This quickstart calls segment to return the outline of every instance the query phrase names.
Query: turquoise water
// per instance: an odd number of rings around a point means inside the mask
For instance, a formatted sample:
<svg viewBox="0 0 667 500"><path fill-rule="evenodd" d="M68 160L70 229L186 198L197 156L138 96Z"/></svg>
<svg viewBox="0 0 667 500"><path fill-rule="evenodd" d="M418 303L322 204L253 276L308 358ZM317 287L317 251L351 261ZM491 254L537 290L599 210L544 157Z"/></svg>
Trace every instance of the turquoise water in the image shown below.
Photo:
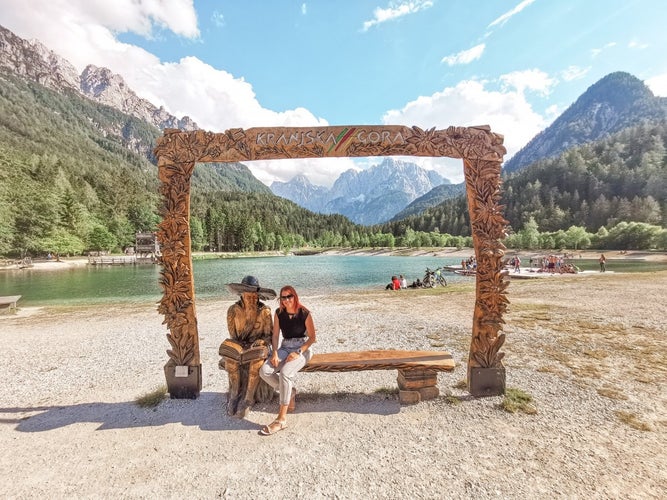
<svg viewBox="0 0 667 500"><path fill-rule="evenodd" d="M195 292L197 299L233 297L224 286L231 282L239 282L246 275L251 274L257 277L263 287L277 289L286 284L291 284L304 296L347 290L364 289L383 289L393 275L403 274L409 283L418 278L423 278L426 267L434 268L444 265L459 265L460 258L378 256L299 256L227 259L194 260ZM47 272L26 269L0 272L0 296L13 295L23 295L19 305L25 306L158 302L162 295L159 280L160 265L128 265L124 266L88 266L59 271ZM446 273L447 282L471 281L475 278Z"/></svg>
<svg viewBox="0 0 667 500"><path fill-rule="evenodd" d="M380 256L328 256L317 255L278 257L194 260L195 292L198 299L219 298L232 298L225 285L231 282L240 282L243 276L250 274L257 276L263 287L277 289L286 284L291 284L304 296L362 289L383 289L393 275L403 274L410 283L417 278L422 278L426 267L434 268L445 265L460 265L460 258ZM68 305L110 303L157 303L162 295L159 280L160 266L153 265L88 266L50 272L27 269L0 272L0 296L22 295L20 306ZM640 261L607 261L607 271L620 272L656 271L667 269L665 264ZM573 259L572 261L583 270L600 270L596 260ZM444 273L449 283L474 281L474 278Z"/></svg>

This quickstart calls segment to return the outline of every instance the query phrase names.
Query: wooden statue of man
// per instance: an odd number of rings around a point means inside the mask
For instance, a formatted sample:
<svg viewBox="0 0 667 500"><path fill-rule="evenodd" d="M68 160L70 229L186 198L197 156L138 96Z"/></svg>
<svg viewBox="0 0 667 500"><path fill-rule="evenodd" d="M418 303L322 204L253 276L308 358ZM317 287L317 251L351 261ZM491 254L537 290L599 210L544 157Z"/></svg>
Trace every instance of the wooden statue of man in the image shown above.
<svg viewBox="0 0 667 500"><path fill-rule="evenodd" d="M232 293L240 295L240 299L228 309L227 320L229 336L220 346L219 353L222 357L219 365L228 372L229 388L227 407L227 413L241 418L245 417L255 402L268 402L273 396L274 390L259 377L259 370L268 356L272 332L272 320L271 309L261 301L275 299L276 295L274 290L260 287L258 279L253 276L245 276L240 283L233 283L226 285Z"/></svg>

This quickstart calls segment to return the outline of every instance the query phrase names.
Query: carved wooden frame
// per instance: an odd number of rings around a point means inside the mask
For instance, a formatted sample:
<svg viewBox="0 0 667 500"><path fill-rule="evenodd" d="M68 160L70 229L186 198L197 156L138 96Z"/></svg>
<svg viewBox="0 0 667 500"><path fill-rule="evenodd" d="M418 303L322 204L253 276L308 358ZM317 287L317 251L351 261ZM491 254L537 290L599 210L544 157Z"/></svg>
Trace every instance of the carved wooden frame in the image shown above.
<svg viewBox="0 0 667 500"><path fill-rule="evenodd" d="M502 394L505 388L505 376L500 349L506 337L502 332L503 316L509 302L506 290L508 283L502 270L505 247L502 242L507 223L503 216L500 200L501 166L505 152L503 136L492 132L488 126L468 127L451 127L441 130L401 126L334 126L330 127L290 127L230 129L220 134L200 130L188 132L167 129L158 141L154 151L158 161L159 189L163 201L158 236L162 253L161 285L164 293L158 308L169 331L167 338L171 346L167 352L169 359L164 369L171 398L196 398L201 390L201 368L190 241L190 178L196 162L232 162L292 158L395 156L420 156L462 158L463 162L474 249L477 260L476 293L471 342L468 364L468 387L472 395Z"/></svg>

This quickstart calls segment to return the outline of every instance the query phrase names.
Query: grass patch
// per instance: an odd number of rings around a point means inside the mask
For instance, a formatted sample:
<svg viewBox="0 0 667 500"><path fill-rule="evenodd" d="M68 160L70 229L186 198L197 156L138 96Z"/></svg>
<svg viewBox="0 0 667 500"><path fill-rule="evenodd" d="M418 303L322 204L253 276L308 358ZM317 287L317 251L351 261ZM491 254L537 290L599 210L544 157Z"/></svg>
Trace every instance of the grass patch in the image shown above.
<svg viewBox="0 0 667 500"><path fill-rule="evenodd" d="M600 379L601 377L600 371L597 366L590 364L582 364L584 365L572 367L572 370L575 375L582 378L595 379Z"/></svg>
<svg viewBox="0 0 667 500"><path fill-rule="evenodd" d="M536 369L537 372L544 373L550 373L561 377L564 375L563 370L563 369L557 366L551 365L542 365Z"/></svg>
<svg viewBox="0 0 667 500"><path fill-rule="evenodd" d="M522 412L528 414L536 414L537 410L533 403L533 398L527 393L519 389L513 388L508 388L506 391L505 396L500 406L506 411L510 413Z"/></svg>
<svg viewBox="0 0 667 500"><path fill-rule="evenodd" d="M535 327L538 322L551 322L553 315L553 311L551 306L546 304L524 303L512 303L510 310L510 314L512 318L511 324L525 328Z"/></svg>
<svg viewBox="0 0 667 500"><path fill-rule="evenodd" d="M623 392L617 389L610 387L605 387L597 389L598 394L602 396L611 399L622 400L626 400L629 398Z"/></svg>
<svg viewBox="0 0 667 500"><path fill-rule="evenodd" d="M459 405L463 402L462 401L459 397L451 395L449 395L445 397L445 401L449 404L453 406Z"/></svg>
<svg viewBox="0 0 667 500"><path fill-rule="evenodd" d="M142 396L138 397L135 401L138 406L142 408L152 408L157 406L166 397L167 391L167 387L168 386L164 385Z"/></svg>
<svg viewBox="0 0 667 500"><path fill-rule="evenodd" d="M644 384L649 384L653 382L655 380L646 374L642 373L641 374L634 377L636 381L641 383Z"/></svg>
<svg viewBox="0 0 667 500"><path fill-rule="evenodd" d="M607 358L609 355L608 351L597 349L599 350L587 350L582 353L587 356L595 359L600 360Z"/></svg>
<svg viewBox="0 0 667 500"><path fill-rule="evenodd" d="M463 379L462 379L452 386L453 388L461 390L466 390L468 389L468 385L467 380Z"/></svg>
<svg viewBox="0 0 667 500"><path fill-rule="evenodd" d="M616 415L619 420L624 423L635 429L642 431L651 431L652 429L650 425L640 419L636 414L628 412L622 411L617 411Z"/></svg>

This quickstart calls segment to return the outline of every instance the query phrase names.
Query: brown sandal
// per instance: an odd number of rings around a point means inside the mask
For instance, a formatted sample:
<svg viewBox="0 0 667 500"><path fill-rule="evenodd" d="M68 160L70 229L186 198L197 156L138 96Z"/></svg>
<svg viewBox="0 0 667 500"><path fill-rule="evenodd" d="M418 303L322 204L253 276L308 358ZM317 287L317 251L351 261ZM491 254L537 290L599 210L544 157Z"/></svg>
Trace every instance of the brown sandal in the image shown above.
<svg viewBox="0 0 667 500"><path fill-rule="evenodd" d="M259 431L261 435L266 435L266 436L274 434L286 428L288 423L284 420L275 420L271 423L262 427L260 431Z"/></svg>

